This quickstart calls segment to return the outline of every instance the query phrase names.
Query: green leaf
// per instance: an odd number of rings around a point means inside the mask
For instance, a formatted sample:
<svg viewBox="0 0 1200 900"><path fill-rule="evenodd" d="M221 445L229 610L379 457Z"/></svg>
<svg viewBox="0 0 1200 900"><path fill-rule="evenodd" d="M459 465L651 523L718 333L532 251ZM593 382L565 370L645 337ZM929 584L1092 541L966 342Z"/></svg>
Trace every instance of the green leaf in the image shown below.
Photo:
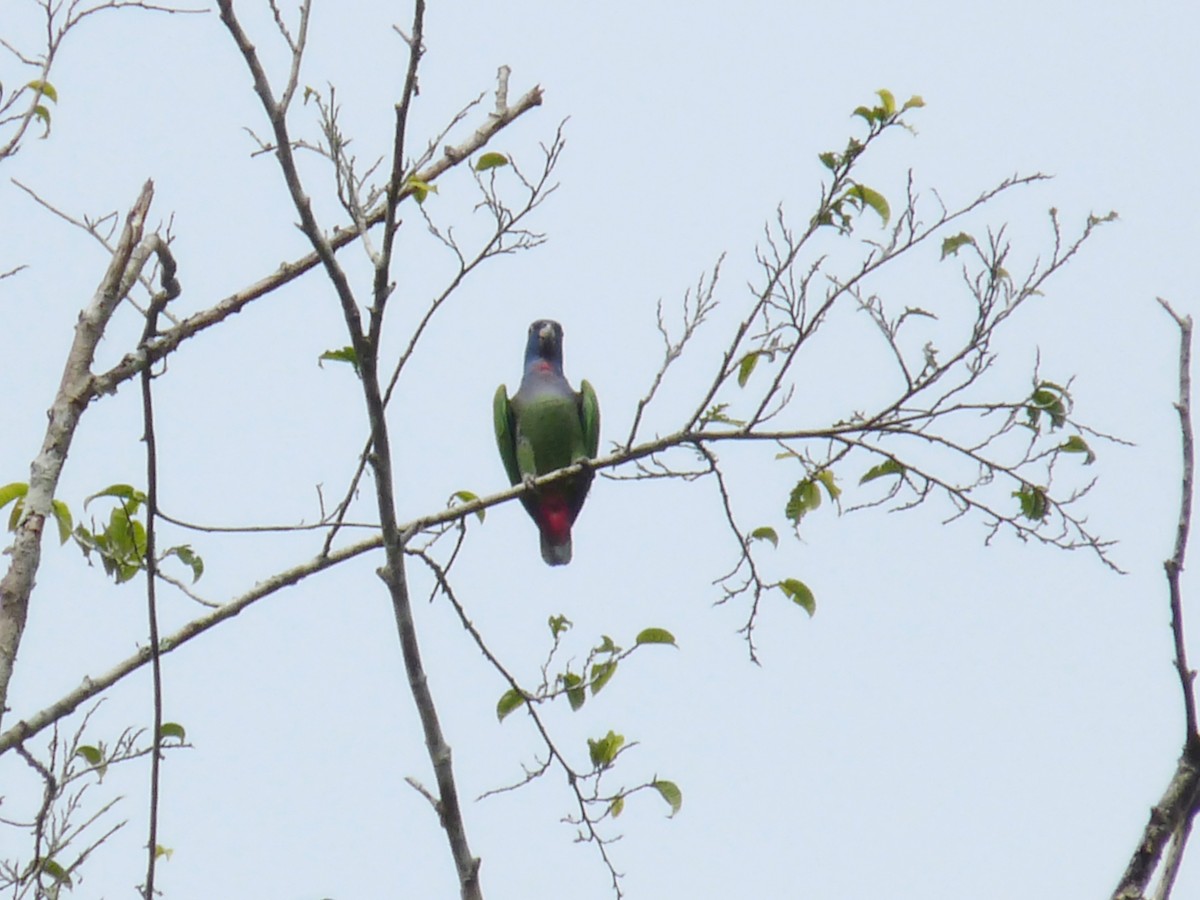
<svg viewBox="0 0 1200 900"><path fill-rule="evenodd" d="M50 858L41 859L40 866L42 872L52 878L58 885L72 886L72 881L69 875L58 862Z"/></svg>
<svg viewBox="0 0 1200 900"><path fill-rule="evenodd" d="M649 644L668 644L673 646L677 646L676 641L672 633L665 629L652 627L641 630L637 636L634 643L638 645Z"/></svg>
<svg viewBox="0 0 1200 900"><path fill-rule="evenodd" d="M423 204L430 193L438 193L437 185L420 180L414 177L410 177L406 183L406 187L411 193L419 204Z"/></svg>
<svg viewBox="0 0 1200 900"><path fill-rule="evenodd" d="M667 802L671 809L670 817L672 817L680 811L682 804L682 793L678 787L674 782L666 780L655 779L651 784L659 793L662 798Z"/></svg>
<svg viewBox="0 0 1200 900"><path fill-rule="evenodd" d="M829 496L832 501L837 501L841 494L841 490L836 484L836 478L833 472L828 469L823 469L817 473L815 477L825 488Z"/></svg>
<svg viewBox="0 0 1200 900"><path fill-rule="evenodd" d="M883 111L887 117L894 114L896 109L894 95L889 91L885 89L881 89L876 91L881 101Z"/></svg>
<svg viewBox="0 0 1200 900"><path fill-rule="evenodd" d="M98 778L102 780L107 771L107 763L104 757L104 753L102 748L90 745L84 745L77 748L74 755L82 758L89 766L95 770Z"/></svg>
<svg viewBox="0 0 1200 900"><path fill-rule="evenodd" d="M186 732L184 726L178 723L172 722L166 722L161 725L159 732L160 739L174 738L182 742L186 739Z"/></svg>
<svg viewBox="0 0 1200 900"><path fill-rule="evenodd" d="M0 488L0 510L9 503L16 499L22 498L26 496L28 489L27 483L11 483Z"/></svg>
<svg viewBox="0 0 1200 900"><path fill-rule="evenodd" d="M610 730L605 737L598 739L588 739L589 754L594 768L606 768L612 763L625 741L624 735L619 735Z"/></svg>
<svg viewBox="0 0 1200 900"><path fill-rule="evenodd" d="M475 493L465 490L460 490L451 495L451 505L456 498L464 503L470 503L478 500L480 498ZM484 522L486 510L482 508L475 511L475 514L480 522Z"/></svg>
<svg viewBox="0 0 1200 900"><path fill-rule="evenodd" d="M346 346L342 348L334 350L327 350L318 357L318 365L323 368L320 364L325 360L341 362L345 362L351 364L356 374L359 374L359 363L356 351L352 346Z"/></svg>
<svg viewBox="0 0 1200 900"><path fill-rule="evenodd" d="M1096 458L1095 454L1081 436L1077 435L1073 435L1064 443L1057 448L1063 452L1076 453L1082 453L1086 454L1084 464L1089 465L1093 463Z"/></svg>
<svg viewBox="0 0 1200 900"><path fill-rule="evenodd" d="M1036 428L1042 411L1050 417L1052 431L1066 424L1070 399L1069 393L1061 386L1049 381L1041 381L1030 396L1027 411L1030 424Z"/></svg>
<svg viewBox="0 0 1200 900"><path fill-rule="evenodd" d="M821 503L821 494L816 482L807 478L802 480L793 488L785 508L785 515L794 524L798 524L801 518L809 512L818 508Z"/></svg>
<svg viewBox="0 0 1200 900"><path fill-rule="evenodd" d="M902 112L915 108L921 108L925 106L925 102L920 95L912 95L905 103L901 109Z"/></svg>
<svg viewBox="0 0 1200 900"><path fill-rule="evenodd" d="M173 855L173 848L167 848L161 845L155 844L155 858L164 858L169 861Z"/></svg>
<svg viewBox="0 0 1200 900"><path fill-rule="evenodd" d="M568 672L559 677L560 682L566 690L568 701L572 711L576 711L582 707L586 701L586 691L583 679L579 674Z"/></svg>
<svg viewBox="0 0 1200 900"><path fill-rule="evenodd" d="M509 161L505 155L497 152L489 152L483 154L477 161L475 167L475 171L483 171L507 165Z"/></svg>
<svg viewBox="0 0 1200 900"><path fill-rule="evenodd" d="M748 354L744 357L739 365L737 380L739 387L745 387L746 384L756 365L761 354L757 350Z"/></svg>
<svg viewBox="0 0 1200 900"><path fill-rule="evenodd" d="M84 499L85 510L92 500L104 497L113 497L125 501L131 512L136 512L139 506L146 501L146 495L142 492L127 484L114 484Z"/></svg>
<svg viewBox="0 0 1200 900"><path fill-rule="evenodd" d="M967 245L976 245L975 239L969 234L965 232L957 233L959 234L944 238L942 242L941 257L942 260L951 255L956 255L961 248Z"/></svg>
<svg viewBox="0 0 1200 900"><path fill-rule="evenodd" d="M856 184L847 189L843 197L857 201L859 207L864 209L870 206L880 217L885 227L890 219L890 206L882 194L862 184Z"/></svg>
<svg viewBox="0 0 1200 900"><path fill-rule="evenodd" d="M875 109L863 105L856 108L852 115L863 118L869 125L874 125L877 115Z"/></svg>
<svg viewBox="0 0 1200 900"><path fill-rule="evenodd" d="M94 767L100 766L103 761L103 754L99 748L91 745L85 745L78 747L74 755L83 758L88 765Z"/></svg>
<svg viewBox="0 0 1200 900"><path fill-rule="evenodd" d="M616 659L593 664L591 674L590 682L592 695L595 696L610 681L618 667Z"/></svg>
<svg viewBox="0 0 1200 900"><path fill-rule="evenodd" d="M60 544L65 544L72 534L73 528L72 516L68 507L65 503L56 499L51 500L52 512L57 523L59 532Z"/></svg>
<svg viewBox="0 0 1200 900"><path fill-rule="evenodd" d="M748 537L752 540L769 540L777 549L779 540L778 535L775 529L769 526L761 526L752 531Z"/></svg>
<svg viewBox="0 0 1200 900"><path fill-rule="evenodd" d="M27 83L26 87L39 92L49 100L56 103L58 99L57 91L50 83L43 80L34 80Z"/></svg>
<svg viewBox="0 0 1200 900"><path fill-rule="evenodd" d="M620 794L613 798L609 807L609 812L614 819L620 816L624 808L625 802L625 798L623 794Z"/></svg>
<svg viewBox="0 0 1200 900"><path fill-rule="evenodd" d="M204 564L202 558L196 554L190 545L181 545L167 549L163 554L163 558L174 556L191 569L194 584L204 573Z"/></svg>
<svg viewBox="0 0 1200 900"><path fill-rule="evenodd" d="M553 636L557 637L571 628L573 624L570 620L563 615L556 615L549 617L548 622L549 627Z"/></svg>
<svg viewBox="0 0 1200 900"><path fill-rule="evenodd" d="M519 691L515 689L510 689L504 693L498 702L496 709L498 721L503 721L505 717L526 702L523 694Z"/></svg>
<svg viewBox="0 0 1200 900"><path fill-rule="evenodd" d="M701 427L714 422L739 427L745 425L744 421L731 418L724 412L730 405L727 403L720 403L713 406L705 413L700 422Z"/></svg>
<svg viewBox="0 0 1200 900"><path fill-rule="evenodd" d="M826 152L819 154L818 158L823 165L831 171L835 171L841 161L840 157L835 152Z"/></svg>
<svg viewBox="0 0 1200 900"><path fill-rule="evenodd" d="M777 585L788 598L801 607L812 617L815 613L815 597L809 588L802 582L796 579L787 579Z"/></svg>
<svg viewBox="0 0 1200 900"><path fill-rule="evenodd" d="M860 485L888 475L903 475L906 470L905 466L893 459L888 459L870 469L860 478Z"/></svg>
<svg viewBox="0 0 1200 900"><path fill-rule="evenodd" d="M594 648L596 653L614 653L619 652L621 648L617 646L609 635L602 635L602 642Z"/></svg>
<svg viewBox="0 0 1200 900"><path fill-rule="evenodd" d="M1039 522L1044 521L1048 512L1048 501L1047 496L1043 488L1031 485L1025 485L1020 490L1012 492L1012 496L1018 499L1022 516L1032 521Z"/></svg>
<svg viewBox="0 0 1200 900"><path fill-rule="evenodd" d="M36 118L43 123L46 129L43 138L49 133L51 117L49 110L46 106L40 104L35 106L33 111Z"/></svg>

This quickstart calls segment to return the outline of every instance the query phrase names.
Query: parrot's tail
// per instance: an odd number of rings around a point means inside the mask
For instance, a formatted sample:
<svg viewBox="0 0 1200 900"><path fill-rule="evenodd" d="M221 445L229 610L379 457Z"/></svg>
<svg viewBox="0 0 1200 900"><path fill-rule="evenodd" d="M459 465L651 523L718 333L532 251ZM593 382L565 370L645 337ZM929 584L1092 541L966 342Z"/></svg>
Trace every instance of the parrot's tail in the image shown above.
<svg viewBox="0 0 1200 900"><path fill-rule="evenodd" d="M568 564L572 558L572 542L569 532L565 540L558 543L552 543L544 532L540 532L540 542L542 558L548 565L555 566Z"/></svg>

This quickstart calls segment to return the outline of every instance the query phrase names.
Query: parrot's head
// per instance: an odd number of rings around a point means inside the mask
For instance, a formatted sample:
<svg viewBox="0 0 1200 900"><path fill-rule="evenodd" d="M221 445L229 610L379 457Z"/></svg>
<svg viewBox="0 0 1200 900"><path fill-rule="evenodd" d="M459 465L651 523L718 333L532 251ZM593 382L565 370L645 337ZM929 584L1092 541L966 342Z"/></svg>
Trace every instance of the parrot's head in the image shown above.
<svg viewBox="0 0 1200 900"><path fill-rule="evenodd" d="M526 365L540 361L551 364L555 369L561 369L563 329L558 322L547 319L539 319L530 324L526 352Z"/></svg>

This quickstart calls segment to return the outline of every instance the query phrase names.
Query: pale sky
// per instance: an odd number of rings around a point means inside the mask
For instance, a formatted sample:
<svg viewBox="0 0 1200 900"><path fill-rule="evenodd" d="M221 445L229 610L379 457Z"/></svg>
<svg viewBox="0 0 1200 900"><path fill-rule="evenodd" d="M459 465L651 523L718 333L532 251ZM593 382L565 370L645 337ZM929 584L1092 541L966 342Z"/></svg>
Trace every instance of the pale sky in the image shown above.
<svg viewBox="0 0 1200 900"><path fill-rule="evenodd" d="M713 484L597 482L575 530L575 561L554 571L540 562L535 529L515 503L472 523L453 583L478 629L519 677L533 681L548 648L547 616L566 614L576 661L605 633L627 646L643 626L670 628L680 647L640 651L582 711L550 710L546 718L582 766L587 739L614 729L640 745L622 757L611 786L669 777L684 791L679 816L645 793L629 800L610 849L628 897L1079 898L1110 894L1175 765L1184 729L1161 564L1170 551L1178 503L1177 332L1154 296L1193 313L1200 132L1192 111L1200 12L1193 4L855 4L716 3L472 4L430 2L420 94L410 129L415 149L509 65L513 97L540 83L546 100L494 143L528 169L567 118L558 189L532 219L546 245L484 266L434 324L392 408L402 519L439 509L455 489L490 494L506 485L492 436L490 402L497 383L517 384L527 323L548 316L564 323L567 376L594 383L604 415L602 442L623 437L660 358L654 303L676 310L685 290L727 252L708 357L757 274L753 251L778 204L805 224L824 173L816 158L862 130L849 113L881 88L925 98L912 135L890 134L861 174L898 204L909 167L919 187L959 206L1014 172L1054 174L972 220L978 232L1007 223L1019 261L1049 248L1048 207L1075 233L1090 213L1118 212L996 346L1019 393L1039 351L1045 376L1073 382L1077 417L1136 446L1096 443L1098 484L1082 506L1125 576L1089 557L996 537L971 516L943 526L952 509L942 500L907 514L813 512L795 539L782 513L793 472L764 448L727 450L740 519L780 529L780 550L764 556L774 577L800 576L817 595L816 617L772 596L759 617L757 667L737 632L748 611L710 584L737 560ZM169 754L164 765L159 885L167 897L367 898L456 896L453 864L434 815L404 777L432 781L375 555L279 593L164 659L167 718L184 724L194 748ZM127 209L146 177L156 181L152 223L172 216L184 314L201 309L307 251L276 165L243 130L268 131L243 63L215 14L172 17L129 11L90 19L61 49L51 137L32 141L0 170L0 270L31 266L0 284L5 439L0 442L0 484L27 479L75 322L108 262L98 244L32 202L13 178L76 217ZM366 433L358 387L348 369L315 360L347 340L329 283L314 273L184 346L156 384L164 509L189 520L215 524L294 523L318 518L316 485L339 497ZM557 772L520 791L475 802L481 792L517 780L541 747L524 715L497 724L493 707L505 688L416 565L411 569L426 664L455 764L486 896L608 898L613 890L594 846L573 843L573 797ZM141 582L115 588L72 547L48 540L5 723L40 709L146 641ZM407 3L316 0L303 84L336 92L360 161L386 154L406 53L390 24L409 25ZM80 516L84 497L115 481L144 485L139 398L132 382L85 414L58 494ZM226 537L170 530L160 544L191 542L208 565L197 591L220 602L320 549L316 536ZM88 863L79 897L129 897L144 875L145 768L114 770L90 796L126 795L115 815L131 823ZM853 389L876 378L887 357L850 330L828 332L797 388L796 409L853 410ZM414 210L404 210L391 323L393 353L449 268ZM937 304L953 286L934 246L874 286L899 306ZM150 721L149 677L143 672L117 687L91 722L99 739ZM448 176L428 211L469 240L474 196L465 170ZM0 35L36 50L35 3L0 0ZM142 321L124 306L101 347L101 366L135 344ZM335 225L329 166L310 156L303 171L325 225ZM686 376L671 384L643 433L671 429L690 395ZM265 4L242 0L246 28L283 74ZM40 791L29 769L11 754L0 761L0 793ZM162 600L165 632L203 612L187 598ZM1187 859L1174 896L1200 896L1200 864ZM296 104L292 133L316 139L314 109ZM366 295L362 253L343 252ZM3 58L5 88L28 77Z"/></svg>

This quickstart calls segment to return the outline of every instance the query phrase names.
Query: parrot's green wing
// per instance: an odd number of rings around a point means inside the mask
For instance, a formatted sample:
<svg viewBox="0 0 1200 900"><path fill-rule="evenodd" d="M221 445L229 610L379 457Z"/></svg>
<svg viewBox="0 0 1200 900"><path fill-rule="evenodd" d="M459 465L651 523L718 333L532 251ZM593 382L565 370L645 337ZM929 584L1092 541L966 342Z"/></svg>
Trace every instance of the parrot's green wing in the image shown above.
<svg viewBox="0 0 1200 900"><path fill-rule="evenodd" d="M584 444L589 458L595 459L598 453L600 426L600 413L596 396L594 390L585 378L581 383L580 400L580 410Z"/></svg>
<svg viewBox="0 0 1200 900"><path fill-rule="evenodd" d="M506 388L502 383L495 392L493 404L495 436L504 467L512 485L519 484L522 480L516 454L515 435L515 423Z"/></svg>

